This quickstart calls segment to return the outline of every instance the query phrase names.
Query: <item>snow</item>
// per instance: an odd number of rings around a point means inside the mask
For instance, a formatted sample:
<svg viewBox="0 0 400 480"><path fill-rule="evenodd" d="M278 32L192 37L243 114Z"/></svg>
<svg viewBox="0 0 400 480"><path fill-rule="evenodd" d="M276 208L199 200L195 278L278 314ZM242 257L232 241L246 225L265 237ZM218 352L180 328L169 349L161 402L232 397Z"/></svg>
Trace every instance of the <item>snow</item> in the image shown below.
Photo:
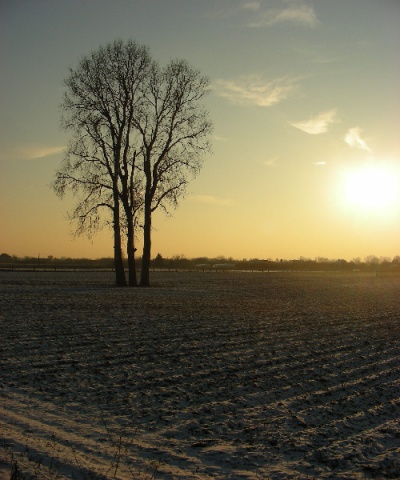
<svg viewBox="0 0 400 480"><path fill-rule="evenodd" d="M400 355L400 277L358 274L342 274L155 272L152 278L154 286L148 289L114 288L112 272L0 272L0 478L87 479L181 479L400 478Z"/></svg>

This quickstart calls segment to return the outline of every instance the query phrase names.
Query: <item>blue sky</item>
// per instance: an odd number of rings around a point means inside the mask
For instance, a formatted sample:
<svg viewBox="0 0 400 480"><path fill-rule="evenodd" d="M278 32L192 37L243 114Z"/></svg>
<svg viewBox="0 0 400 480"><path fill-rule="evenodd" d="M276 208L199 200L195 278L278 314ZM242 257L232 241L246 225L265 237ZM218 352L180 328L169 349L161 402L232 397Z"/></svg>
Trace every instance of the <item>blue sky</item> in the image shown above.
<svg viewBox="0 0 400 480"><path fill-rule="evenodd" d="M369 255L386 256L400 255L400 197L399 191L400 145L400 111L399 2L395 0L116 0L112 1L96 0L1 0L0 5L0 127L0 250L17 255L112 256L111 232L104 231L91 242L83 238L73 239L65 215L73 199L59 201L49 187L69 137L59 127L63 80L83 55L117 38L131 38L149 47L153 57L163 65L176 58L186 59L211 79L212 91L206 102L215 126L213 155L209 156L201 173L189 186L188 194L172 217L156 216L153 255L228 256L239 258L288 258L309 257L350 258ZM376 180L366 180L366 168ZM386 199L385 190L393 192Z"/></svg>

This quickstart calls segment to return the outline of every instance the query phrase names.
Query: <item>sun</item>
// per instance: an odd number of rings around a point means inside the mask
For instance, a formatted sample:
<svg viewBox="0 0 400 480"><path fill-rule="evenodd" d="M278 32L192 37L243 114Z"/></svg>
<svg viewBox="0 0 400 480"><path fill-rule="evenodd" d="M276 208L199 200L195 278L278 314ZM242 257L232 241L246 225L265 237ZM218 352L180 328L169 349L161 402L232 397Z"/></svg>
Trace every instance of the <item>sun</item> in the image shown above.
<svg viewBox="0 0 400 480"><path fill-rule="evenodd" d="M369 165L346 172L344 176L344 200L347 205L364 210L376 210L383 211L397 205L400 200L400 178L398 172L386 166L373 165Z"/></svg>

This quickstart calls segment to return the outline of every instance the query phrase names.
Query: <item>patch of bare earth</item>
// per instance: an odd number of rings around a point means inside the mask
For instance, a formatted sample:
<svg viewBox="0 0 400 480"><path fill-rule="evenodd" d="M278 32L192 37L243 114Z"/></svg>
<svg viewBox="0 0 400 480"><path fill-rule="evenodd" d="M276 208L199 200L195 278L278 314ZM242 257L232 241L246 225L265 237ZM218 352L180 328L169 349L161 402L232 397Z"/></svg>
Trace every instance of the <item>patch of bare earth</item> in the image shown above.
<svg viewBox="0 0 400 480"><path fill-rule="evenodd" d="M20 478L131 479L144 478L177 479L400 478L399 376L400 302L400 276L376 277L371 275L345 274L154 273L152 289L119 289L112 286L112 273L33 273L1 272L0 277L0 478Z"/></svg>

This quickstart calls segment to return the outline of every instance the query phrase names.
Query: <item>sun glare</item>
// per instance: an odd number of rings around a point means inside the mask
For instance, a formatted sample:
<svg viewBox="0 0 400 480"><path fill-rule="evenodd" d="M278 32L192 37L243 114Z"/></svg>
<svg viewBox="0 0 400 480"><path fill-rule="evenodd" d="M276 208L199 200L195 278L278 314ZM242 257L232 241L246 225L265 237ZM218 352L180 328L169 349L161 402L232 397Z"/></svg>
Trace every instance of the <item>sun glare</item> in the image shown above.
<svg viewBox="0 0 400 480"><path fill-rule="evenodd" d="M376 166L366 166L345 173L344 186L344 199L346 204L366 210L384 210L396 206L400 199L400 178L398 172L388 167Z"/></svg>

